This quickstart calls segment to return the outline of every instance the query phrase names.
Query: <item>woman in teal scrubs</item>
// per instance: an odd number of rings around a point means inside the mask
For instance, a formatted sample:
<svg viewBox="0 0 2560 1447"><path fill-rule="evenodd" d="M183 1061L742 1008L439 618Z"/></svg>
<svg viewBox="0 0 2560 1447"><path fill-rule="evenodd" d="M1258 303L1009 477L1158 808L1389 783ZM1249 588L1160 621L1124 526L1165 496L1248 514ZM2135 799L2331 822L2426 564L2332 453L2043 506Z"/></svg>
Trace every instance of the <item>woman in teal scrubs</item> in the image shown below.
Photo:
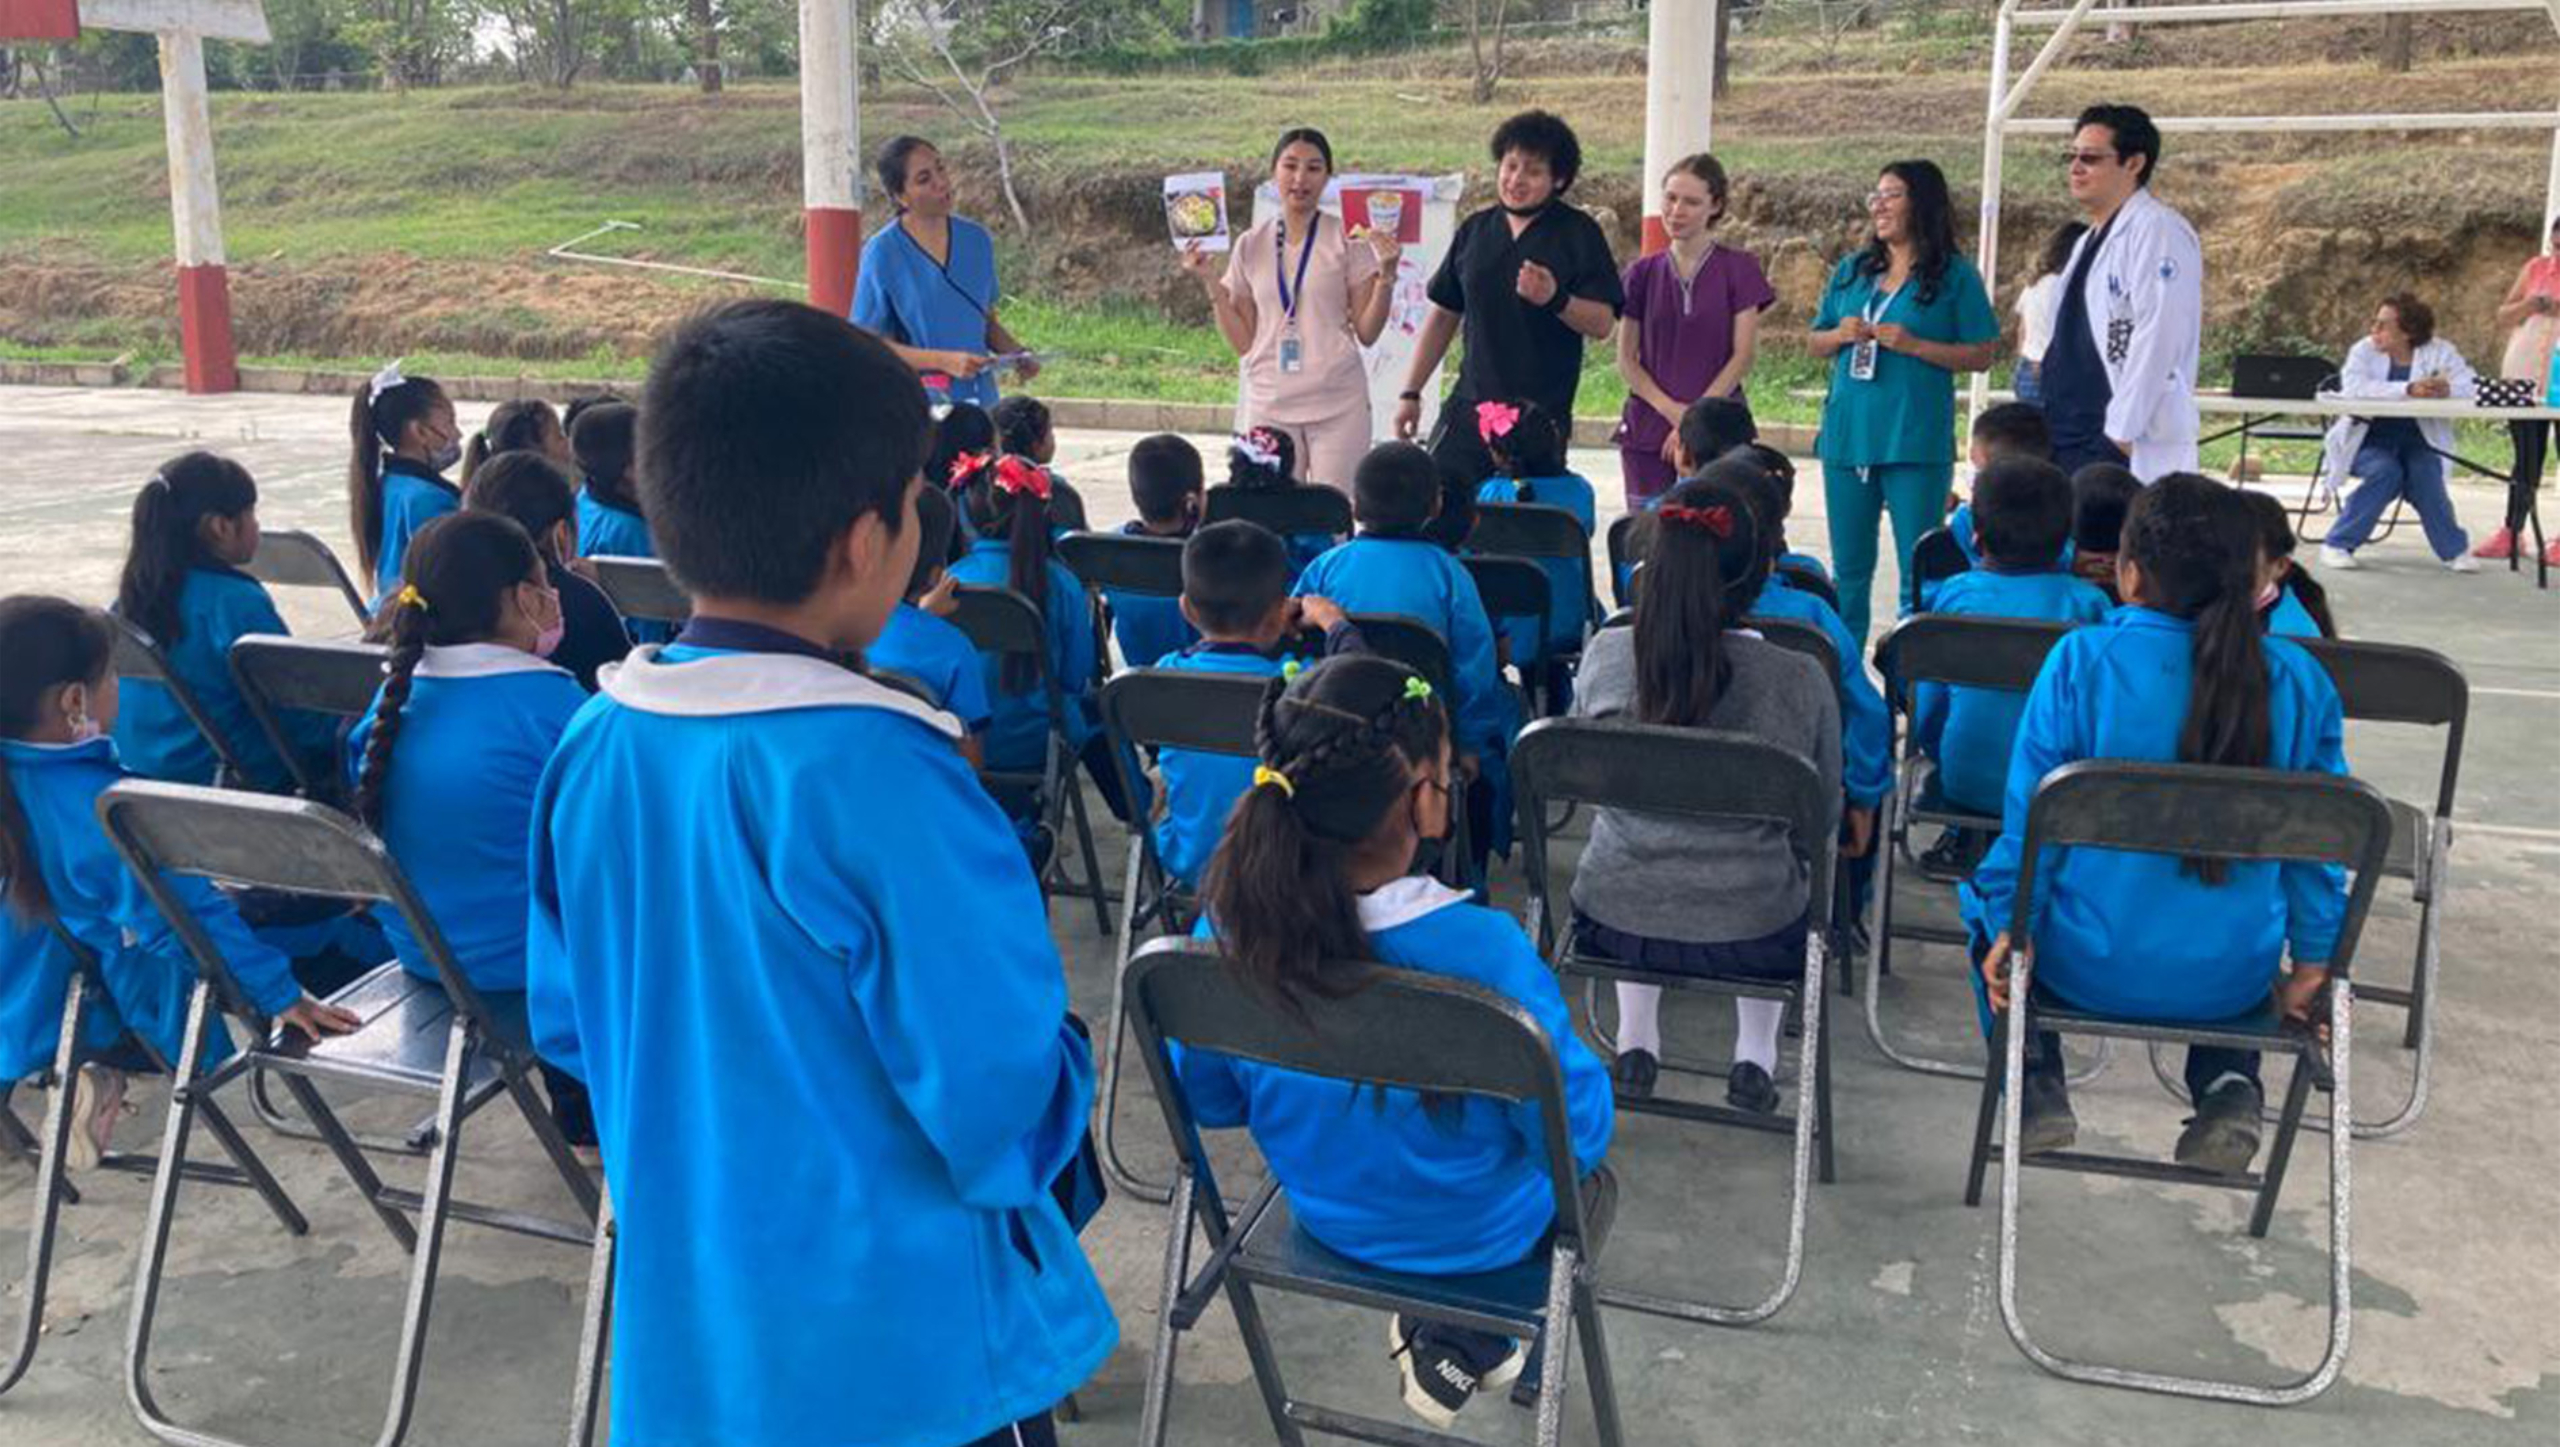
<svg viewBox="0 0 2560 1447"><path fill-rule="evenodd" d="M1830 544L1842 619L1854 638L1866 638L1881 514L1890 512L1899 566L1906 577L1917 538L1942 521L1954 471L1954 377L1990 366L2000 328L1979 273L1955 248L1950 195L1942 171L1931 161L1889 163L1867 199L1873 230L1867 247L1839 262L1827 283L1809 341L1814 356L1834 359L1816 452L1823 466Z"/></svg>
<svg viewBox="0 0 2560 1447"><path fill-rule="evenodd" d="M948 378L948 400L992 408L998 398L993 360L1025 351L997 317L998 282L992 238L984 227L952 214L955 189L938 149L919 137L899 135L881 148L874 166L882 190L898 207L895 218L867 241L861 252L851 321L880 336L919 373L938 373ZM1037 361L1024 354L1013 367L1025 382L1038 373Z"/></svg>

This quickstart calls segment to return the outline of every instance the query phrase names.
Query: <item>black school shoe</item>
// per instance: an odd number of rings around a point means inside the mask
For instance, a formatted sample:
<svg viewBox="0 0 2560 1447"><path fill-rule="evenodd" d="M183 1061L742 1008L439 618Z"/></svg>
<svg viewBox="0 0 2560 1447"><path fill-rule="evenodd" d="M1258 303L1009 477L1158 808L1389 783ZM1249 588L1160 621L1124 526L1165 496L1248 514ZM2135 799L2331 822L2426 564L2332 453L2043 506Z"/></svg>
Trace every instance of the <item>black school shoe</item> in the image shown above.
<svg viewBox="0 0 2560 1447"><path fill-rule="evenodd" d="M2188 1120L2175 1148L2176 1163L2234 1177L2247 1173L2257 1153L2261 1136L2262 1091L2255 1082L2227 1079L2210 1090L2198 1105L2197 1113Z"/></svg>
<svg viewBox="0 0 2560 1447"><path fill-rule="evenodd" d="M1769 1071L1755 1063L1747 1060L1736 1062L1728 1076L1727 1103L1734 1108L1757 1114L1773 1114L1779 1102L1779 1092Z"/></svg>
<svg viewBox="0 0 2560 1447"><path fill-rule="evenodd" d="M1920 855L1919 865L1924 876L1939 882L1959 882L1968 879L1988 849L1992 836L1978 831L1950 828L1942 831L1938 839Z"/></svg>
<svg viewBox="0 0 2560 1447"><path fill-rule="evenodd" d="M2021 1155L2035 1155L2067 1149L2076 1141L2076 1117L2070 1105L2066 1082L2060 1073L2031 1072L2026 1075L2021 1100L2019 1147Z"/></svg>
<svg viewBox="0 0 2560 1447"><path fill-rule="evenodd" d="M1477 1355L1451 1333L1414 1318L1393 1315L1390 1319L1390 1352L1400 1367L1403 1400L1410 1411L1437 1429L1448 1429L1459 1411L1475 1394L1498 1392L1518 1379L1528 1356L1528 1343L1514 1339L1485 1338L1500 1345ZM1504 1355L1486 1361L1495 1349Z"/></svg>
<svg viewBox="0 0 2560 1447"><path fill-rule="evenodd" d="M1627 1099L1648 1099L1653 1095L1659 1074L1659 1061L1652 1052L1636 1049L1619 1051L1610 1068L1616 1096Z"/></svg>

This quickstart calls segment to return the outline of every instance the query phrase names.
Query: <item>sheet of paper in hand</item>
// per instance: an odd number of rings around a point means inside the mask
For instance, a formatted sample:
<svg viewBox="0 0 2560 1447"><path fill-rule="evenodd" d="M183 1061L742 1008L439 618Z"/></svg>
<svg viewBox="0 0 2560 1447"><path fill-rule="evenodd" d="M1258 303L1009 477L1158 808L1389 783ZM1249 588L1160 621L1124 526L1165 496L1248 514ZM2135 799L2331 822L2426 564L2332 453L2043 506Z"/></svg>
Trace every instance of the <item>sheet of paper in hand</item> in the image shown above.
<svg viewBox="0 0 2560 1447"><path fill-rule="evenodd" d="M1216 172L1176 174L1165 178L1164 201L1171 239L1177 247L1196 247L1207 252L1227 252L1231 243L1223 173Z"/></svg>

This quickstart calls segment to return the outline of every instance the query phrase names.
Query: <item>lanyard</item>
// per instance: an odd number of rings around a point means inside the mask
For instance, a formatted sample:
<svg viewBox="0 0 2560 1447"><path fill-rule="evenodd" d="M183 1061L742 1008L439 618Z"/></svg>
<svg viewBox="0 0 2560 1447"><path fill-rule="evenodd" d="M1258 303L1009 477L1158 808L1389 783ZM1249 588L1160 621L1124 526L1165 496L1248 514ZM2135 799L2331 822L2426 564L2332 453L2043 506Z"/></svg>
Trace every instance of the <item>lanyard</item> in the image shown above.
<svg viewBox="0 0 2560 1447"><path fill-rule="evenodd" d="M1294 284L1286 274L1285 217L1275 224L1275 281L1284 318L1294 325L1298 303L1303 300L1304 278L1321 223L1320 215L1311 225L1298 262Z"/></svg>
<svg viewBox="0 0 2560 1447"><path fill-rule="evenodd" d="M1909 284L1909 279L1907 275L1903 282L1897 285L1892 292L1879 294L1872 291L1862 310L1863 319L1870 325L1875 325Z"/></svg>

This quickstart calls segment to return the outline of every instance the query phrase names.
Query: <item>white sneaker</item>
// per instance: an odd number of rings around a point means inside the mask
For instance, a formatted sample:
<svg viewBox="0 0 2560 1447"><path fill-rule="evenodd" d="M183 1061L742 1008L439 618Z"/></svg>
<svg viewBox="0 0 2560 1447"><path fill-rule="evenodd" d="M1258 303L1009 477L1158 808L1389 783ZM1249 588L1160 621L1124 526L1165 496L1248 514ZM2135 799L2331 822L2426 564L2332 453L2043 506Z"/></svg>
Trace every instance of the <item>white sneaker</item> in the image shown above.
<svg viewBox="0 0 2560 1447"><path fill-rule="evenodd" d="M2472 574L2480 571L2479 562L2467 551L2443 560L2443 566L2450 572L2464 574Z"/></svg>
<svg viewBox="0 0 2560 1447"><path fill-rule="evenodd" d="M2324 545L2319 553L2323 568L2341 571L2350 571L2362 567L2352 552L2332 546Z"/></svg>

